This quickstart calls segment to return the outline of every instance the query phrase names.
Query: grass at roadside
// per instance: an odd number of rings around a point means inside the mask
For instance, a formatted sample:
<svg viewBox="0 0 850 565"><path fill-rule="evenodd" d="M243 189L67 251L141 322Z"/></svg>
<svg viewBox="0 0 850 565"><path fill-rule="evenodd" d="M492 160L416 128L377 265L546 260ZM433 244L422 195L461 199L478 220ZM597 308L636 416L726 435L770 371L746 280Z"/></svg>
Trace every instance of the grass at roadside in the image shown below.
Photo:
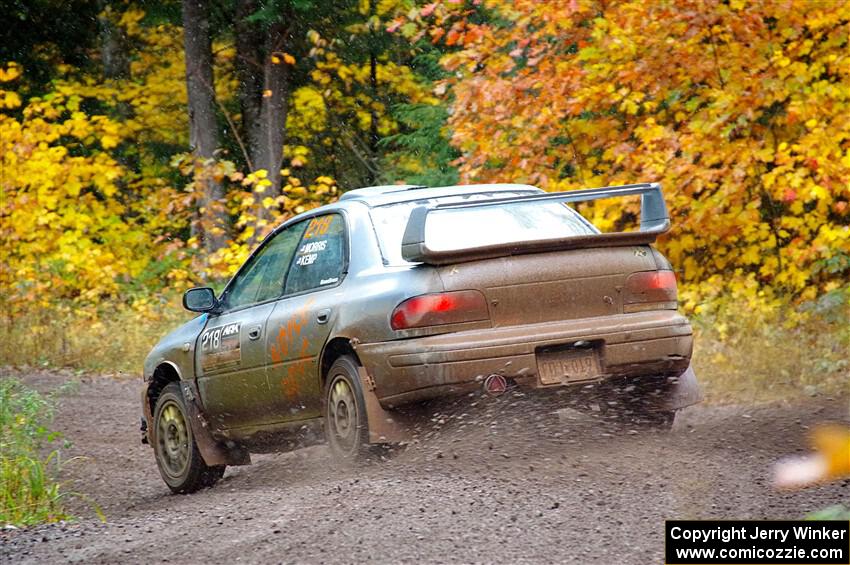
<svg viewBox="0 0 850 565"><path fill-rule="evenodd" d="M806 516L806 519L811 520L850 520L850 508L843 505L836 505L811 513Z"/></svg>
<svg viewBox="0 0 850 565"><path fill-rule="evenodd" d="M143 359L160 338L193 316L181 307L180 297L153 299L131 306L119 303L106 303L94 308L84 310L66 307L35 308L14 318L0 316L0 365L52 367L64 367L101 373L141 375Z"/></svg>
<svg viewBox="0 0 850 565"><path fill-rule="evenodd" d="M693 365L709 401L743 403L787 399L802 396L850 396L850 311L845 292L824 300L796 309L754 310L741 303L726 304L705 316L691 318L696 332Z"/></svg>
<svg viewBox="0 0 850 565"><path fill-rule="evenodd" d="M5 377L0 382L0 523L22 526L54 521L68 518L62 508L60 486L53 478L60 465L60 452L54 449L45 455L43 449L57 439L59 435L48 430L53 412L53 399L26 387L17 378Z"/></svg>

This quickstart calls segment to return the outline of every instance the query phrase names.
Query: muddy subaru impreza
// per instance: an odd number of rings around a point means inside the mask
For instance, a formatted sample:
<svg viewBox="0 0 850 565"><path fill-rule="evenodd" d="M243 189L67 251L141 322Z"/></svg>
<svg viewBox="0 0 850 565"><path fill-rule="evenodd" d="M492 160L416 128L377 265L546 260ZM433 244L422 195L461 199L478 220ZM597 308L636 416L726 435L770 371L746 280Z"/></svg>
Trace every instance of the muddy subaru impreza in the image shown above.
<svg viewBox="0 0 850 565"><path fill-rule="evenodd" d="M163 338L144 361L143 441L151 443L162 478L174 492L190 492L217 482L227 465L250 464L250 452L287 449L325 439L336 456L351 460L365 454L371 445L404 442L408 409L431 399L479 392L496 395L513 386L540 396L579 394L591 384L609 388L610 403L636 419L662 426L671 425L676 410L700 400L693 372L689 369L693 333L687 320L677 312L676 278L668 261L650 244L671 225L658 184L644 184L554 193L523 185L480 185L427 188L415 186L372 187L348 192L336 203L291 218L263 241L218 297L211 288L194 288L184 294L184 307L202 314ZM571 207L574 202L630 195L641 196L640 230L603 234Z"/></svg>

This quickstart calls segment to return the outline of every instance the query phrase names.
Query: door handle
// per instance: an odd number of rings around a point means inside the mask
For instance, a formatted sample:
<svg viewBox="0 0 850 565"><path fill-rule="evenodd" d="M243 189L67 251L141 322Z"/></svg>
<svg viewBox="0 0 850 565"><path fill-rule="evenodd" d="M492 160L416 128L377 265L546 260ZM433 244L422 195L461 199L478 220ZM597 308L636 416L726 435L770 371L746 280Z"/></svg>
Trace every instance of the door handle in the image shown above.
<svg viewBox="0 0 850 565"><path fill-rule="evenodd" d="M257 326L250 328L247 335L248 335L249 339L253 340L257 340L260 337L261 333L261 326Z"/></svg>
<svg viewBox="0 0 850 565"><path fill-rule="evenodd" d="M320 324L325 324L329 321L331 310L329 309L323 309L317 313L317 322Z"/></svg>

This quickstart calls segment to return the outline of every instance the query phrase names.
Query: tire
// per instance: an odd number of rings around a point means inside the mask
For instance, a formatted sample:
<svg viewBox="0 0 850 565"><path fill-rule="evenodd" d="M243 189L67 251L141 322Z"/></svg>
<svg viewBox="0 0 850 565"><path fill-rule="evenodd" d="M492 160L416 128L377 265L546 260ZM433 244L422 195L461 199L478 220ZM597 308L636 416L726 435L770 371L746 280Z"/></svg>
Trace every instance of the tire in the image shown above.
<svg viewBox="0 0 850 565"><path fill-rule="evenodd" d="M156 440L153 445L158 469L164 481L174 494L187 494L213 485L224 475L225 465L209 466L203 461L193 436L184 399L179 384L175 382L167 385L157 399L153 420Z"/></svg>
<svg viewBox="0 0 850 565"><path fill-rule="evenodd" d="M217 465L215 466L206 466L207 470L202 475L202 488L208 488L214 486L223 476L227 465Z"/></svg>
<svg viewBox="0 0 850 565"><path fill-rule="evenodd" d="M358 371L359 365L352 356L345 355L338 358L330 368L325 380L324 405L324 415L325 433L328 444L335 458L343 462L353 462L368 459L371 452L369 442L368 425L364 399Z"/></svg>

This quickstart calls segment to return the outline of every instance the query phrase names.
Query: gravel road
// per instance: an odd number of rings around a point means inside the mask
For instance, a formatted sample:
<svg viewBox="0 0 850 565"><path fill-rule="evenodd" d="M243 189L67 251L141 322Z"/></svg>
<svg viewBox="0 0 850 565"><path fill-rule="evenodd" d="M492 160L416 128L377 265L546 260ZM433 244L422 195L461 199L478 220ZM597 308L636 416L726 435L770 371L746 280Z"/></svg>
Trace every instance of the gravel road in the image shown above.
<svg viewBox="0 0 850 565"><path fill-rule="evenodd" d="M698 406L684 410L671 433L615 428L593 414L564 411L556 416L523 396L481 401L435 416L432 429L418 443L384 461L352 467L337 467L324 445L283 454L255 456L253 466L230 468L217 487L188 496L172 496L158 475L151 449L138 441L139 381L84 375L75 390L64 395L54 424L74 446L62 452L68 461L62 471L67 490L82 493L98 504L108 519L101 524L87 501L72 497L67 505L78 521L18 530L0 530L0 563L232 563L426 563L663 563L663 529L665 518L792 518L848 499L850 481L789 493L776 492L769 484L770 467L777 458L803 450L807 427L818 421L848 421L848 399L815 398L754 406ZM16 374L43 391L73 377L66 373L32 371Z"/></svg>

